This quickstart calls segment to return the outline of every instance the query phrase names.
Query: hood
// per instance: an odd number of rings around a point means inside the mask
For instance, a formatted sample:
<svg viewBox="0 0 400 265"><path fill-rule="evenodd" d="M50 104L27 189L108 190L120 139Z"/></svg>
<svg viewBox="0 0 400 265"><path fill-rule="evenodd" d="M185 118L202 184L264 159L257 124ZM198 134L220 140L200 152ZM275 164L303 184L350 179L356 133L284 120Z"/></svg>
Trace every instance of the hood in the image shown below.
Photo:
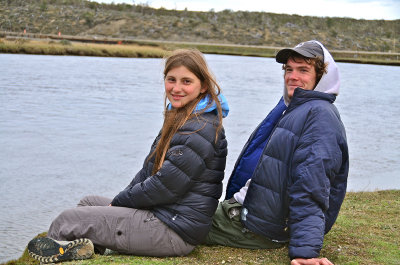
<svg viewBox="0 0 400 265"><path fill-rule="evenodd" d="M213 103L207 108L206 108L210 100L211 100L209 95L207 95L207 96L200 100L193 112L196 113L204 110L204 112L210 112L217 111L217 106L215 102L211 102ZM222 114L223 118L227 117L227 116L229 112L229 106L227 101L223 94L220 94L218 97L219 100L221 105L222 110ZM167 108L169 111L172 107L170 103L169 103L167 107Z"/></svg>
<svg viewBox="0 0 400 265"><path fill-rule="evenodd" d="M324 74L318 83L314 90L315 91L317 91L325 93L337 95L339 94L340 80L339 71L337 66L333 58L326 48L320 43L316 41L321 47L323 49L324 55L324 63L328 63L327 69L327 73Z"/></svg>
<svg viewBox="0 0 400 265"><path fill-rule="evenodd" d="M324 55L324 63L328 63L327 69L327 73L324 73L314 90L320 92L329 94L333 94L337 96L339 94L340 80L339 71L337 66L333 58L327 49L319 42L315 41L319 45L320 45L323 51ZM284 84L284 91L283 95L285 103L288 107L290 101L287 95L287 90Z"/></svg>
<svg viewBox="0 0 400 265"><path fill-rule="evenodd" d="M206 97L201 100L200 101L197 105L194 111L195 112L199 112L205 109L205 111L203 112L211 112L215 110L217 110L217 106L215 102L213 101L212 105L206 109L204 108L206 108L210 100L210 98L208 94ZM228 103L224 95L220 94L218 97L219 100L221 105L223 118L224 118L228 115L229 111L229 108Z"/></svg>

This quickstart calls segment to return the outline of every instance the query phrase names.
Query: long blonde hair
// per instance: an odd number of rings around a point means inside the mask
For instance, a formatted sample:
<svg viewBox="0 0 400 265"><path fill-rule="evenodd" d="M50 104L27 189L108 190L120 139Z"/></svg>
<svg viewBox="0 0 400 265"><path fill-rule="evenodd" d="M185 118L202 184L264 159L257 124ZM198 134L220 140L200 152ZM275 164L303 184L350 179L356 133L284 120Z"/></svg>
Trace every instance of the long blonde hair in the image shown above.
<svg viewBox="0 0 400 265"><path fill-rule="evenodd" d="M152 172L153 175L160 169L163 163L172 138L176 133L185 123L188 119L201 113L193 113L193 112L199 101L209 95L209 101L203 111L210 107L215 102L217 109L218 122L215 139L215 142L222 127L222 111L221 104L218 97L221 91L220 87L213 76L208 67L205 59L202 53L195 49L179 49L174 51L171 55L166 58L164 72L164 80L169 71L177 67L184 66L198 78L201 82L202 88L206 89L204 93L200 93L198 97L181 108L172 109L168 110L167 105L167 96L165 96L164 105L164 123L161 131L161 135L156 148L149 158L155 155L155 160Z"/></svg>

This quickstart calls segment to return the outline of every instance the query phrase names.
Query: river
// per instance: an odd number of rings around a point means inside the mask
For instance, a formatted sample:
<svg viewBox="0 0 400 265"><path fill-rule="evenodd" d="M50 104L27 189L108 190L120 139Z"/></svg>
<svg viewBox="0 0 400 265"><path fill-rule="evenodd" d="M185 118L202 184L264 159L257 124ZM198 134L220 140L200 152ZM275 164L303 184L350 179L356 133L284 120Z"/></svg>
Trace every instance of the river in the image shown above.
<svg viewBox="0 0 400 265"><path fill-rule="evenodd" d="M4 207L0 214L0 262L18 258L31 238L47 229L52 219L64 209L72 207L85 195L94 194L112 197L128 184L133 176L140 168L153 140L162 124L163 97L162 59L138 59L0 54L0 200ZM349 191L369 191L385 189L400 189L400 108L396 100L399 87L400 67L338 63L341 74L341 91L335 103L340 112L347 131L350 159ZM229 150L225 182L227 180L237 157L251 132L278 101L282 93L283 87L281 66L274 59L217 55L205 55L232 109L224 122Z"/></svg>

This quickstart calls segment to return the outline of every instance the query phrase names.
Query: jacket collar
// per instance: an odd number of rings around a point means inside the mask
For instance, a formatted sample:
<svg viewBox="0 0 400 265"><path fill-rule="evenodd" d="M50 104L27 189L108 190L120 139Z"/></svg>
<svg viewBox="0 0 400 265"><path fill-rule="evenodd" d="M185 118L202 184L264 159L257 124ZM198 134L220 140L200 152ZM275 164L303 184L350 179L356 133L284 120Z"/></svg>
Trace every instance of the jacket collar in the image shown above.
<svg viewBox="0 0 400 265"><path fill-rule="evenodd" d="M215 102L207 95L207 96L200 100L200 101L195 108L193 112L194 113L200 112L204 110L204 112L217 112L217 106ZM218 99L219 99L221 105L222 113L223 118L227 117L229 112L229 106L227 101L224 95L222 93L218 95ZM171 104L169 103L168 102L167 109L167 110L171 110L172 108ZM212 101L212 102L209 106L210 101Z"/></svg>
<svg viewBox="0 0 400 265"><path fill-rule="evenodd" d="M309 101L318 99L323 100L325 100L333 104L336 99L336 95L332 94L329 94L313 90L305 90L300 88L296 88L293 94L293 96L286 112L288 112L300 105L301 105Z"/></svg>

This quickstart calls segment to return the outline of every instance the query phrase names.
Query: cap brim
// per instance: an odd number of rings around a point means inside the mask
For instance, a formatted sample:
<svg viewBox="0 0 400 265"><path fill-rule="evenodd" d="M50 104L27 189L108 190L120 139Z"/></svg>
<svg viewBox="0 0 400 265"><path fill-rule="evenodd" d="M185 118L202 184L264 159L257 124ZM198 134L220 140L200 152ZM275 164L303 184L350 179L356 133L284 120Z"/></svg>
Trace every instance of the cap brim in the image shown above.
<svg viewBox="0 0 400 265"><path fill-rule="evenodd" d="M293 48L287 48L279 51L276 56L276 61L279 63L286 64L289 57L293 52L297 53L305 57L309 58L313 58L317 57L313 54L304 50Z"/></svg>
<svg viewBox="0 0 400 265"><path fill-rule="evenodd" d="M287 49L283 49L279 51L276 55L276 61L279 63L285 64L287 62L289 55L295 50L288 48Z"/></svg>

